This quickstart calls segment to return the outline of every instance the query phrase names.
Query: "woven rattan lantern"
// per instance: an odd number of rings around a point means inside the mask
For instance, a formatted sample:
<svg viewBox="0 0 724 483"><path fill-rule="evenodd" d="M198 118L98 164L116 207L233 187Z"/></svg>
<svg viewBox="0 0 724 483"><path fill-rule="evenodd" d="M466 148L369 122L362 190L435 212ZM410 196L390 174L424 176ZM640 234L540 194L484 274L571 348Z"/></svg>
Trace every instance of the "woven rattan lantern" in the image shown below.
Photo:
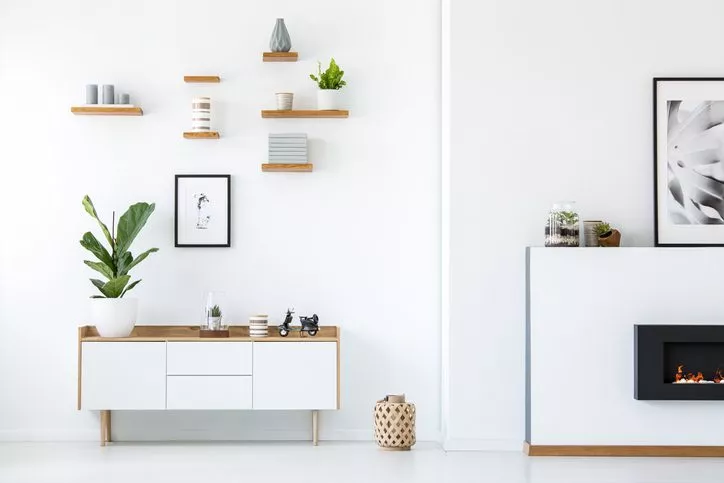
<svg viewBox="0 0 724 483"><path fill-rule="evenodd" d="M378 445L382 448L388 450L410 450L412 446L416 443L415 424L416 414L416 409L414 404L405 402L405 395L399 396L388 396L384 399L377 402L375 406L374 416L375 428L375 438Z"/></svg>

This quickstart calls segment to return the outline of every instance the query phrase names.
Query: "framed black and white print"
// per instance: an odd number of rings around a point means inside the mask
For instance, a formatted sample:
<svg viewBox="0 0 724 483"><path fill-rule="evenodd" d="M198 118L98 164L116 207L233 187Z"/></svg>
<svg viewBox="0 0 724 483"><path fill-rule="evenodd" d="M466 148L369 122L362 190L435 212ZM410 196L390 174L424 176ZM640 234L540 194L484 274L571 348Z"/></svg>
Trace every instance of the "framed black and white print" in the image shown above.
<svg viewBox="0 0 724 483"><path fill-rule="evenodd" d="M655 246L724 246L724 78L655 78L653 83L654 93L654 164Z"/></svg>
<svg viewBox="0 0 724 483"><path fill-rule="evenodd" d="M175 175L175 247L230 247L231 219L231 175Z"/></svg>

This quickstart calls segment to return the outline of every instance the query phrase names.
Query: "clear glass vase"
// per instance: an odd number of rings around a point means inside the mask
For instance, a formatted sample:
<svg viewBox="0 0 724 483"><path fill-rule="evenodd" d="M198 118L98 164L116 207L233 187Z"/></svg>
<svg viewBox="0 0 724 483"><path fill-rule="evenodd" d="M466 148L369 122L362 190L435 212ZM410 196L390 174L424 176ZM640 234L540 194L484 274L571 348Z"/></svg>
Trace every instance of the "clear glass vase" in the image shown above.
<svg viewBox="0 0 724 483"><path fill-rule="evenodd" d="M554 204L550 210L545 228L545 247L578 247L580 243L579 238L579 216L575 207L575 202L560 202Z"/></svg>
<svg viewBox="0 0 724 483"><path fill-rule="evenodd" d="M226 299L224 292L215 291L211 291L206 294L205 299L203 316L200 328L204 330L223 330L225 327L223 323L224 314Z"/></svg>

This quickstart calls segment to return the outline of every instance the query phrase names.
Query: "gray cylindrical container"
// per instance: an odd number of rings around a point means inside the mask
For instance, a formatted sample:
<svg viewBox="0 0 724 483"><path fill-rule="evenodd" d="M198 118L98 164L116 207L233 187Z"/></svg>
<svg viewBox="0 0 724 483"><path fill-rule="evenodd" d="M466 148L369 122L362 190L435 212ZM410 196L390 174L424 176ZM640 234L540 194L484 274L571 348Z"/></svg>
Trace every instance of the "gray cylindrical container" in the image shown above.
<svg viewBox="0 0 724 483"><path fill-rule="evenodd" d="M94 84L89 84L91 85L86 85L86 99L85 103L89 105L98 104L98 85Z"/></svg>
<svg viewBox="0 0 724 483"><path fill-rule="evenodd" d="M126 105L130 104L130 97L128 93L120 93L119 96L119 104L123 104Z"/></svg>
<svg viewBox="0 0 724 483"><path fill-rule="evenodd" d="M115 104L114 97L114 85L102 85L102 104Z"/></svg>

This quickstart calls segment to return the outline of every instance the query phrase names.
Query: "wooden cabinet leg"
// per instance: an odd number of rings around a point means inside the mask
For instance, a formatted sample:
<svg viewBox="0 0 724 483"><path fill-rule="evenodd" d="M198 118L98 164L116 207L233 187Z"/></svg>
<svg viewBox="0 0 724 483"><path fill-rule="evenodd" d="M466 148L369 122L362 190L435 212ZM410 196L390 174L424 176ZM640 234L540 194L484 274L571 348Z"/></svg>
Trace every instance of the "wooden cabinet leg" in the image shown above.
<svg viewBox="0 0 724 483"><path fill-rule="evenodd" d="M105 446L109 442L111 441L111 410L100 410L100 424L101 442L101 446Z"/></svg>
<svg viewBox="0 0 724 483"><path fill-rule="evenodd" d="M112 414L110 410L107 411L106 428L106 442L110 443L111 441L112 443L112 433L111 428Z"/></svg>
<svg viewBox="0 0 724 483"><path fill-rule="evenodd" d="M106 443L106 425L105 423L107 410L101 410L100 413L100 445L105 447Z"/></svg>
<svg viewBox="0 0 724 483"><path fill-rule="evenodd" d="M312 419L313 441L313 445L316 446L318 445L318 425L319 427L318 420L319 413L317 410L313 410L315 411L312 411Z"/></svg>

